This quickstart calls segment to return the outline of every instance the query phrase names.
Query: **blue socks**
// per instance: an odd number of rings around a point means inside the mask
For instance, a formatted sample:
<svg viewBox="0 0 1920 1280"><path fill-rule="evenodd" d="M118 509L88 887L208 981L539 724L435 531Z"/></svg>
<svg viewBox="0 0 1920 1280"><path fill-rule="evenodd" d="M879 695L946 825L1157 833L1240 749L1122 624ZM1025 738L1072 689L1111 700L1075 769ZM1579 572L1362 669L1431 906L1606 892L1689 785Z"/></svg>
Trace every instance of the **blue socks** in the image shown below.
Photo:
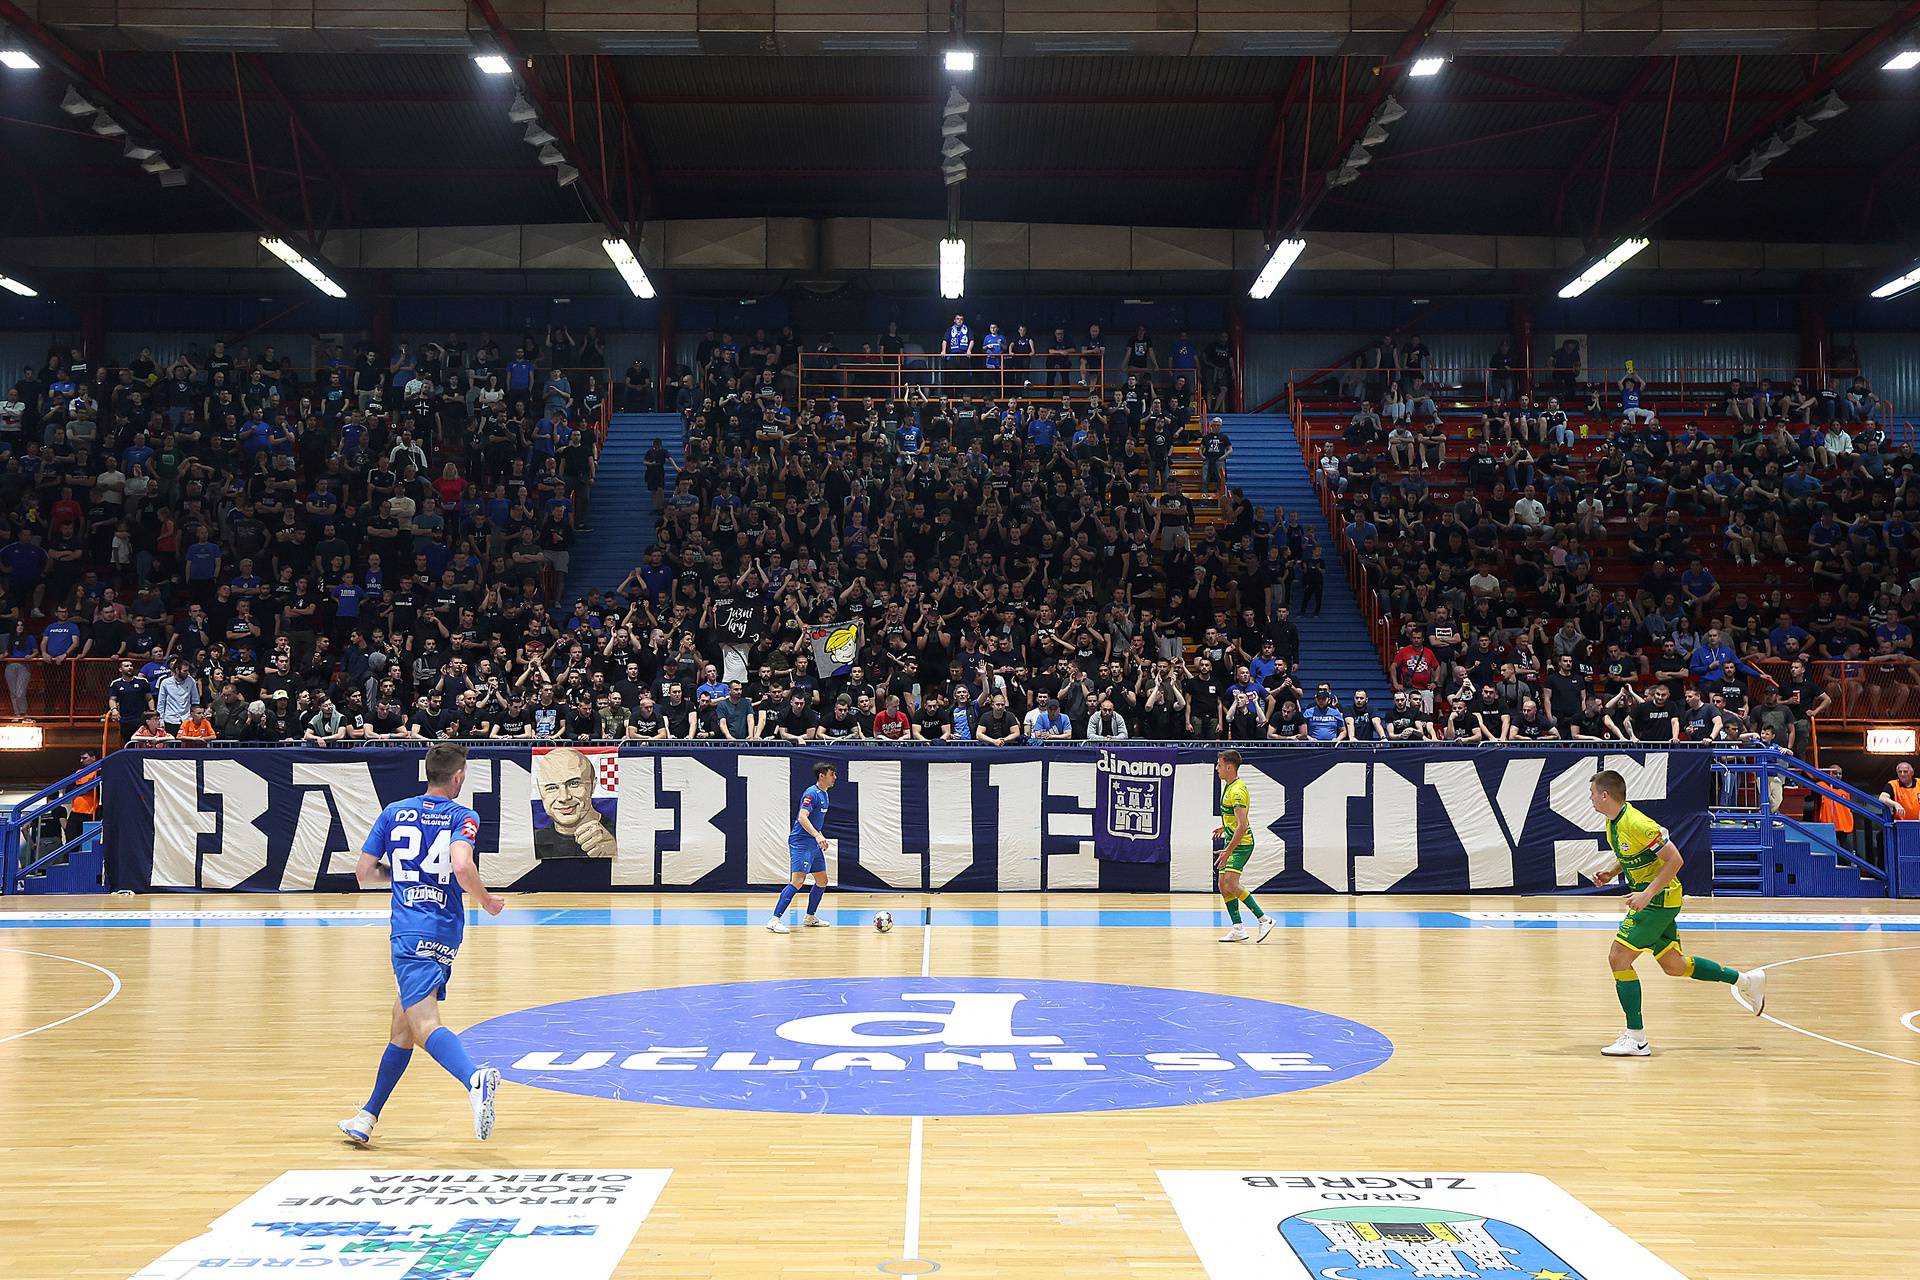
<svg viewBox="0 0 1920 1280"><path fill-rule="evenodd" d="M773 915L775 919L782 918L789 908L796 893L796 887L790 883L782 889Z"/></svg>
<svg viewBox="0 0 1920 1280"><path fill-rule="evenodd" d="M363 1109L377 1117L409 1065L413 1050L390 1043L386 1047L379 1064L373 1091Z"/></svg>
<svg viewBox="0 0 1920 1280"><path fill-rule="evenodd" d="M824 887L816 883L809 887L809 893L807 911L808 916L817 916L819 907L824 891Z"/></svg>
<svg viewBox="0 0 1920 1280"><path fill-rule="evenodd" d="M429 1036L425 1046L428 1052L440 1065L457 1079L463 1089L471 1088L471 1084L476 1068L457 1035L444 1027L439 1027Z"/></svg>

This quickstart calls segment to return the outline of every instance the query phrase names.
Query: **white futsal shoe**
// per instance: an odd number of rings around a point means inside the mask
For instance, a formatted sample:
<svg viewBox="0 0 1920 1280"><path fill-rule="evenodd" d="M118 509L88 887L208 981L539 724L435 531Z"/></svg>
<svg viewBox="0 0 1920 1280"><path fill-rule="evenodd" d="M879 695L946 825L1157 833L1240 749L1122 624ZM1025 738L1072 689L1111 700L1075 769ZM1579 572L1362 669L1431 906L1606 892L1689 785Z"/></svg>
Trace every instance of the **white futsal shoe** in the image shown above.
<svg viewBox="0 0 1920 1280"><path fill-rule="evenodd" d="M495 1101L500 1078L500 1072L494 1067L483 1067L476 1071L470 1086L470 1103L473 1115L474 1133L477 1140L485 1141L491 1136L495 1121Z"/></svg>
<svg viewBox="0 0 1920 1280"><path fill-rule="evenodd" d="M1733 988L1734 999L1756 1017L1764 1012L1768 974L1762 968L1743 972Z"/></svg>
<svg viewBox="0 0 1920 1280"><path fill-rule="evenodd" d="M363 1148L369 1145L372 1133L378 1117L363 1109L348 1119L339 1121L337 1127L348 1140Z"/></svg>
<svg viewBox="0 0 1920 1280"><path fill-rule="evenodd" d="M778 934L785 934L791 932L790 928L781 918L776 916L769 919L765 926L768 931Z"/></svg>
<svg viewBox="0 0 1920 1280"><path fill-rule="evenodd" d="M1604 1056L1617 1057L1640 1056L1650 1056L1650 1047L1644 1033L1626 1030L1613 1043L1605 1047L1600 1051Z"/></svg>
<svg viewBox="0 0 1920 1280"><path fill-rule="evenodd" d="M823 928L832 927L830 922L816 915L807 915L803 921L803 927L812 928Z"/></svg>
<svg viewBox="0 0 1920 1280"><path fill-rule="evenodd" d="M1219 941L1225 943L1233 943L1249 941L1249 935L1242 923L1234 923L1228 932L1220 937Z"/></svg>
<svg viewBox="0 0 1920 1280"><path fill-rule="evenodd" d="M1265 941L1276 926L1274 918L1270 915L1260 918L1256 927L1256 933L1253 940L1257 944Z"/></svg>

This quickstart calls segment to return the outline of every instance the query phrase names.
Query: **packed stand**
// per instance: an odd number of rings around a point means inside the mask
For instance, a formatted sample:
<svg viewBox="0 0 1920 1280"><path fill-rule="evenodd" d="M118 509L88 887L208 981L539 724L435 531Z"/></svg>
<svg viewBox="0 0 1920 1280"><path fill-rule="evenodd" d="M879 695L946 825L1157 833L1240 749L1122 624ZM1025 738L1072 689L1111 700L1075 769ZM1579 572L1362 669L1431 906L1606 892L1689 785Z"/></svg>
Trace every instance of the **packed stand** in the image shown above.
<svg viewBox="0 0 1920 1280"><path fill-rule="evenodd" d="M491 337L320 351L311 371L276 351L217 342L163 364L147 349L122 364L58 352L11 383L0 401L0 508L10 526L0 556L8 587L1 623L6 688L16 714L32 714L53 689L105 700L72 712L106 714L124 739L143 744L221 740L330 742L481 733L510 716L515 697L534 700L558 637L553 598L589 496L598 454L606 346L598 333L557 327L501 343ZM71 679L79 669L111 671L90 682Z"/></svg>
<svg viewBox="0 0 1920 1280"><path fill-rule="evenodd" d="M1316 478L1338 519L1339 537L1384 620L1395 705L1409 707L1421 736L1462 742L1541 739L1756 740L1808 752L1813 724L1841 694L1898 702L1882 713L1911 717L1920 688L1913 629L1920 611L1920 483L1911 432L1890 441L1888 416L1865 376L1851 370L1817 380L1732 380L1708 397L1651 386L1630 368L1605 386L1581 382L1578 345L1563 346L1530 394L1505 343L1491 356L1483 387L1442 387L1429 380L1427 350L1418 338L1375 343L1339 381L1345 407L1306 407L1317 445Z"/></svg>

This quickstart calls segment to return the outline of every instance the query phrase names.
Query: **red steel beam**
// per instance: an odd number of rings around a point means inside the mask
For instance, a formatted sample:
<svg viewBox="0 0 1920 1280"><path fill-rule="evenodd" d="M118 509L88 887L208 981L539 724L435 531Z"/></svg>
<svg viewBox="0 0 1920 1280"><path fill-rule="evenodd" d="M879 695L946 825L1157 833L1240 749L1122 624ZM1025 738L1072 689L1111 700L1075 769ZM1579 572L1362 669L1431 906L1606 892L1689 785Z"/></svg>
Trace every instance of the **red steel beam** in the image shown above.
<svg viewBox="0 0 1920 1280"><path fill-rule="evenodd" d="M1390 56L1378 69L1373 89L1361 102L1361 107L1351 122L1340 122L1329 166L1315 172L1310 186L1282 229L1279 238L1291 238L1300 231L1329 191L1328 178L1357 142L1382 101L1403 84L1412 59L1452 4L1452 0L1427 0L1417 20L1405 33Z"/></svg>
<svg viewBox="0 0 1920 1280"><path fill-rule="evenodd" d="M539 113L540 123L556 139L555 144L567 163L579 171L578 185L593 213L615 238L630 239L634 233L629 223L615 208L605 170L596 166L574 133L571 77L566 78L567 104L556 103L542 84L536 66L490 0L466 0L473 13L482 20L500 46L500 52L515 65L515 82Z"/></svg>
<svg viewBox="0 0 1920 1280"><path fill-rule="evenodd" d="M1659 69L1660 59L1646 59L1625 89L1605 106L1605 115L1574 162L1566 170L1554 193L1553 229L1557 234L1561 227L1572 187L1597 156L1602 145L1608 145L1617 134L1617 126L1622 116L1650 84Z"/></svg>
<svg viewBox="0 0 1920 1280"><path fill-rule="evenodd" d="M349 223L354 217L354 185L345 170L315 136L306 121L303 110L292 99L273 73L267 61L258 54L248 54L243 59L272 99L286 112L292 134L319 163L340 202L341 209Z"/></svg>
<svg viewBox="0 0 1920 1280"><path fill-rule="evenodd" d="M172 163L192 173L264 234L289 241L321 270L338 280L338 271L319 254L319 248L193 149L183 136L160 124L147 110L118 88L96 63L82 55L12 0L0 0L0 16L20 40L34 47L49 62L55 64L67 78L84 86L94 101L112 109L112 114L157 145Z"/></svg>
<svg viewBox="0 0 1920 1280"><path fill-rule="evenodd" d="M1286 88L1276 105L1275 117L1263 154L1261 165L1255 172L1255 180L1249 203L1250 212L1258 205L1262 191L1267 189L1266 210L1260 224L1271 234L1277 223L1280 186L1283 177L1285 141L1291 113L1306 78L1309 64L1306 59L1296 57L1293 71Z"/></svg>
<svg viewBox="0 0 1920 1280"><path fill-rule="evenodd" d="M633 187L634 179L638 177L641 189L639 210L641 219L652 215L655 202L655 186L646 149L633 123L633 100L620 76L618 67L606 55L597 55L606 65L605 76L613 102L620 116L624 141L622 149L624 178L626 183L626 210L628 222L635 221Z"/></svg>
<svg viewBox="0 0 1920 1280"><path fill-rule="evenodd" d="M1830 90L1834 84L1920 18L1920 0L1909 0L1892 16L1826 64L1819 73L1728 140L1719 151L1687 175L1673 183L1664 194L1657 195L1612 238L1611 243L1645 234L1662 218L1722 177L1728 166L1753 147L1759 140L1806 105Z"/></svg>

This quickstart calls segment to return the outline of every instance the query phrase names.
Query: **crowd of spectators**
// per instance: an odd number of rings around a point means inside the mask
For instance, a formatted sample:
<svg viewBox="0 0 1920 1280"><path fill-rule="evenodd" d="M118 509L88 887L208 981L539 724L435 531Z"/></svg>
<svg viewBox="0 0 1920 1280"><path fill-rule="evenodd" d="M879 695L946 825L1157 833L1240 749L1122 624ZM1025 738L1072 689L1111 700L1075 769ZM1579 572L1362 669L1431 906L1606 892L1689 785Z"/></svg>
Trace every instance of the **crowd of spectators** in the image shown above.
<svg viewBox="0 0 1920 1280"><path fill-rule="evenodd" d="M1340 381L1361 398L1315 416L1345 422L1320 448L1315 478L1335 499L1344 550L1353 556L1393 634L1390 681L1422 718L1418 734L1466 741L1527 738L1762 739L1805 752L1812 724L1840 693L1909 717L1920 694L1913 635L1920 613L1920 466L1909 431L1896 440L1868 379L1850 369L1817 381L1730 381L1719 394L1685 400L1629 371L1605 387L1577 382L1578 347L1555 352L1551 384L1529 394L1505 345L1490 358L1484 386L1438 386L1428 380L1419 339L1389 358L1385 339Z"/></svg>
<svg viewBox="0 0 1920 1280"><path fill-rule="evenodd" d="M11 383L0 401L0 564L7 586L0 622L4 678L15 712L30 713L46 690L66 683L48 668L83 657L122 661L103 708L128 738L330 739L461 727L467 704L517 685L532 694L555 634L553 586L563 576L595 472L603 374L568 371L605 358L600 335L558 327L502 343L490 337L321 350L308 371L270 347L255 351L221 342L161 363L148 349L121 363L58 351Z"/></svg>
<svg viewBox="0 0 1920 1280"><path fill-rule="evenodd" d="M30 711L57 665L85 657L115 662L103 708L126 742L341 742L449 737L1049 740L1250 737L1327 730L1299 685L1300 639L1289 608L1318 608L1325 567L1311 530L1290 514L1258 512L1223 482L1232 445L1183 371L1214 358L1181 339L1163 353L1148 337L1115 388L1079 381L1011 403L920 384L899 400L787 399L780 387L794 339L712 337L672 383L687 425L684 465L658 446L645 461L661 515L658 541L615 593L557 598L594 478L601 380L563 370L605 355L600 337L558 329L502 344L487 338L326 351L309 372L274 350L220 344L161 363L147 350L122 363L54 352L0 400L0 510L7 518L1 669L16 710ZM866 628L860 666L826 680L811 672L808 627L851 620ZM1187 494L1170 458L1189 440L1203 463L1201 501ZM638 365L618 388L626 404L651 392ZM895 328L868 347L903 342Z"/></svg>

